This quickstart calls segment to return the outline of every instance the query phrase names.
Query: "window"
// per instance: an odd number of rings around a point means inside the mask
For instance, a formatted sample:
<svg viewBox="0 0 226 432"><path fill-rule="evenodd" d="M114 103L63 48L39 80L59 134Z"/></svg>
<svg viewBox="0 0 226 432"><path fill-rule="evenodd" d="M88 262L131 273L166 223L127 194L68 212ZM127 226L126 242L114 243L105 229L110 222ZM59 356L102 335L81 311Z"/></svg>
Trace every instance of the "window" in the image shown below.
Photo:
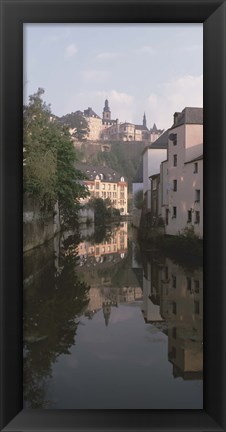
<svg viewBox="0 0 226 432"><path fill-rule="evenodd" d="M177 181L175 178L173 181L173 191L177 191Z"/></svg>
<svg viewBox="0 0 226 432"><path fill-rule="evenodd" d="M192 211L190 210L188 210L187 223L191 223L192 221Z"/></svg>
<svg viewBox="0 0 226 432"><path fill-rule="evenodd" d="M177 335L177 331L176 327L173 327L172 331L172 335L175 340Z"/></svg>
<svg viewBox="0 0 226 432"><path fill-rule="evenodd" d="M201 212L197 211L195 213L195 224L199 224L200 222L200 213Z"/></svg>
<svg viewBox="0 0 226 432"><path fill-rule="evenodd" d="M187 290L191 292L192 286L191 278L189 277L187 277Z"/></svg>
<svg viewBox="0 0 226 432"><path fill-rule="evenodd" d="M173 302L172 305L172 310L173 314L175 314L176 316L177 311L177 307L175 302Z"/></svg>
<svg viewBox="0 0 226 432"><path fill-rule="evenodd" d="M172 287L175 288L176 288L176 276L174 275L172 275Z"/></svg>
<svg viewBox="0 0 226 432"><path fill-rule="evenodd" d="M105 184L102 184L102 188L104 191L105 187Z"/></svg>
<svg viewBox="0 0 226 432"><path fill-rule="evenodd" d="M200 190L195 190L195 202L200 202Z"/></svg>
<svg viewBox="0 0 226 432"><path fill-rule="evenodd" d="M175 155L177 154L173 155L173 166L176 167L177 165L177 155Z"/></svg>
<svg viewBox="0 0 226 432"><path fill-rule="evenodd" d="M100 189L99 188L100 185L98 181L96 184L96 189Z"/></svg>
<svg viewBox="0 0 226 432"><path fill-rule="evenodd" d="M154 179L152 181L152 189L155 190L157 189L157 181L158 180Z"/></svg>
<svg viewBox="0 0 226 432"><path fill-rule="evenodd" d="M172 218L176 218L177 216L177 207L174 206L173 209L173 213Z"/></svg>
<svg viewBox="0 0 226 432"><path fill-rule="evenodd" d="M198 173L198 164L196 161L194 164L194 173Z"/></svg>
<svg viewBox="0 0 226 432"><path fill-rule="evenodd" d="M173 144L174 146L177 145L177 136L175 136L173 140Z"/></svg>
<svg viewBox="0 0 226 432"><path fill-rule="evenodd" d="M166 209L166 225L168 225L169 221L169 209Z"/></svg>

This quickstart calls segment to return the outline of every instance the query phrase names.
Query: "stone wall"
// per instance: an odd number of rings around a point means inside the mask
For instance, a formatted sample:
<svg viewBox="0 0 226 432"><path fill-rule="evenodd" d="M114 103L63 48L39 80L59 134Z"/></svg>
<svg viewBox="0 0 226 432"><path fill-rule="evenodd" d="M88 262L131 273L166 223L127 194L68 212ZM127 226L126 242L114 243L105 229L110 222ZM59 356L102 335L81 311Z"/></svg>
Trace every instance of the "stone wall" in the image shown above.
<svg viewBox="0 0 226 432"><path fill-rule="evenodd" d="M34 248L44 243L54 237L55 234L60 231L59 212L57 203L55 206L54 211L49 212L44 214L41 212L40 207L35 199L25 195L23 202L23 251L25 252Z"/></svg>

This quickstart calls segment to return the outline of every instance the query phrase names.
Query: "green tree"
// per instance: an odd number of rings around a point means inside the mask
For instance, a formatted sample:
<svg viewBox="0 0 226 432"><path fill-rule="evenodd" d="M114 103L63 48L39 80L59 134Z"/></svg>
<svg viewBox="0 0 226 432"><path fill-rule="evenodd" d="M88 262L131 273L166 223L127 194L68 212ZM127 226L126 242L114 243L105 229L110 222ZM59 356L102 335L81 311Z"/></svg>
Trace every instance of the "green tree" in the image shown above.
<svg viewBox="0 0 226 432"><path fill-rule="evenodd" d="M75 129L72 135L75 138L79 140L85 140L88 132L89 132L88 123L87 121L80 111L76 112L74 112L65 115L60 118L59 117L59 122L64 125L66 125L70 128Z"/></svg>
<svg viewBox="0 0 226 432"><path fill-rule="evenodd" d="M143 201L143 189L142 189L140 190L139 190L135 193L134 198L134 204L137 209L142 209Z"/></svg>
<svg viewBox="0 0 226 432"><path fill-rule="evenodd" d="M77 221L77 216L80 205L80 198L84 198L88 193L87 189L82 183L84 176L81 172L75 169L75 163L77 159L75 151L68 129L64 126L60 125L51 114L50 106L45 103L41 98L44 93L44 89L38 89L37 93L30 96L28 105L24 107L24 191L35 197L44 211L53 208L54 204L58 201L61 215L65 224L72 225Z"/></svg>

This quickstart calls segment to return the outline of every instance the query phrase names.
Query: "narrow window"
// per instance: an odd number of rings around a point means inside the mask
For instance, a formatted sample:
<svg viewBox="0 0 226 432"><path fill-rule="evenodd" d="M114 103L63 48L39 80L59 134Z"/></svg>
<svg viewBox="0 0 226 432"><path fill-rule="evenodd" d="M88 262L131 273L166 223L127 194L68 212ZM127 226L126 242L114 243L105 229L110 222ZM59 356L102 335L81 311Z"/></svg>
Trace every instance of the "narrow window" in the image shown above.
<svg viewBox="0 0 226 432"><path fill-rule="evenodd" d="M192 285L191 278L189 277L187 277L187 290L191 292Z"/></svg>
<svg viewBox="0 0 226 432"><path fill-rule="evenodd" d="M177 181L175 178L173 181L173 191L177 191Z"/></svg>
<svg viewBox="0 0 226 432"><path fill-rule="evenodd" d="M198 164L196 161L194 164L194 173L198 173Z"/></svg>
<svg viewBox="0 0 226 432"><path fill-rule="evenodd" d="M188 210L187 223L191 223L192 221L192 211L190 210Z"/></svg>
<svg viewBox="0 0 226 432"><path fill-rule="evenodd" d="M176 167L177 165L177 155L175 155L177 154L173 155L173 166Z"/></svg>
<svg viewBox="0 0 226 432"><path fill-rule="evenodd" d="M195 213L195 224L199 224L200 222L200 213L201 212L197 211Z"/></svg>
<svg viewBox="0 0 226 432"><path fill-rule="evenodd" d="M200 202L200 190L195 190L195 202Z"/></svg>
<svg viewBox="0 0 226 432"><path fill-rule="evenodd" d="M172 305L172 310L173 314L175 314L176 316L177 311L177 307L175 302L173 302Z"/></svg>
<svg viewBox="0 0 226 432"><path fill-rule="evenodd" d="M173 213L172 217L175 218L177 217L177 207L174 206L173 209Z"/></svg>
<svg viewBox="0 0 226 432"><path fill-rule="evenodd" d="M166 225L168 225L169 221L169 209L166 209Z"/></svg>
<svg viewBox="0 0 226 432"><path fill-rule="evenodd" d="M176 327L173 327L172 331L172 335L175 340L177 335L177 331Z"/></svg>
<svg viewBox="0 0 226 432"><path fill-rule="evenodd" d="M174 275L172 275L172 287L175 288L176 288L176 276Z"/></svg>

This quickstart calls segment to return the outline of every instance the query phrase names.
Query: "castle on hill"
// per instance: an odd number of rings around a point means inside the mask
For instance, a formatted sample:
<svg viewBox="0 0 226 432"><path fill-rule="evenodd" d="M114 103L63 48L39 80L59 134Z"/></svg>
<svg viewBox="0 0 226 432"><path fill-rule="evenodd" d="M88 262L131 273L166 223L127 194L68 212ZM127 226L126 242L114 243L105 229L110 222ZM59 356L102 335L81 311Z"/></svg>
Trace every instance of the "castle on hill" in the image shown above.
<svg viewBox="0 0 226 432"><path fill-rule="evenodd" d="M143 118L143 122L139 125L131 123L126 122L122 123L117 119L112 119L108 100L106 98L102 114L102 118L93 111L91 107L88 107L83 113L79 112L87 119L89 131L87 135L87 140L96 141L140 141L144 141L150 143L154 142L164 131L157 128L155 122L152 128L148 129L147 125L146 116L144 112Z"/></svg>

